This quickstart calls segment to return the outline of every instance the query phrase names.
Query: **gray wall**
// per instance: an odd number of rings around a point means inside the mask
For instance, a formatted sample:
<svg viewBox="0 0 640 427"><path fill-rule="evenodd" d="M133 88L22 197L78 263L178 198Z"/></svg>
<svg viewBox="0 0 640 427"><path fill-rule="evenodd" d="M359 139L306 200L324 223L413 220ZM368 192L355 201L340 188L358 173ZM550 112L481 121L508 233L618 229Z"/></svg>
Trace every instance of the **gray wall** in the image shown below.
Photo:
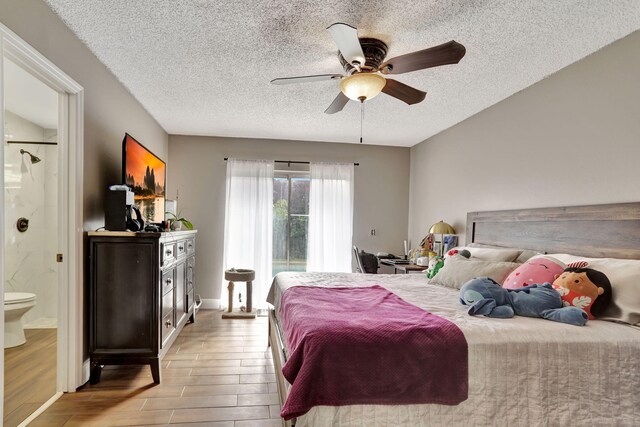
<svg viewBox="0 0 640 427"><path fill-rule="evenodd" d="M168 147L168 135L112 74L41 0L0 0L0 21L80 84L85 89L84 143L84 230L92 230L104 225L103 201L107 185L121 182L122 153L121 143L126 130L166 162Z"/></svg>
<svg viewBox="0 0 640 427"><path fill-rule="evenodd" d="M168 196L171 200L179 190L178 208L184 216L193 221L199 232L197 240L198 261L197 278L198 293L205 299L219 299L221 286L224 227L226 166L225 158L318 161L359 162L355 169L355 179L354 244L370 252L387 251L401 253L408 226L409 148L299 141L280 141L276 140L177 136L169 137ZM375 238L369 234L371 228L377 229Z"/></svg>
<svg viewBox="0 0 640 427"><path fill-rule="evenodd" d="M453 127L411 148L411 180L410 185L409 234L414 241L428 232L428 226L441 219L453 225L458 233L464 235L466 212L471 211L508 209L640 201L640 66L640 32L636 32Z"/></svg>
<svg viewBox="0 0 640 427"><path fill-rule="evenodd" d="M166 162L168 150L168 135L140 104L114 76L41 0L0 0L0 21L72 78L84 88L84 198L83 202L84 230L89 231L104 226L103 200L109 185L122 182L122 139L127 131ZM88 352L88 321L87 304L88 292L85 292L85 343L84 353L86 359ZM85 277L89 271L85 267Z"/></svg>

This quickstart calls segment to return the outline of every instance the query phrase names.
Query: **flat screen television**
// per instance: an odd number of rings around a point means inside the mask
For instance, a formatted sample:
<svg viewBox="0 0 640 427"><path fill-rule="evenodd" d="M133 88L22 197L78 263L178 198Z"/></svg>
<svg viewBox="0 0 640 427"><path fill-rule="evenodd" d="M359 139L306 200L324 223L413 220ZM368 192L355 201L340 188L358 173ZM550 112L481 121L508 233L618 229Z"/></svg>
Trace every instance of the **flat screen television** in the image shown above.
<svg viewBox="0 0 640 427"><path fill-rule="evenodd" d="M134 204L140 211L145 224L150 223L161 224L165 217L166 164L149 150L127 133L123 141L123 182L134 191Z"/></svg>

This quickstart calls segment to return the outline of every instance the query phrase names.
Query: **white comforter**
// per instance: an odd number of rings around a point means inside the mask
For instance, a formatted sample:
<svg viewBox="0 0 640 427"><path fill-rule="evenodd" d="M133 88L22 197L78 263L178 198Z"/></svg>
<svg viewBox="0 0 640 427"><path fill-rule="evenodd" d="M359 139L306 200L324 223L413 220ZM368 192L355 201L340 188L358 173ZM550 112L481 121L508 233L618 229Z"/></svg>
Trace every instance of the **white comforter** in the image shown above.
<svg viewBox="0 0 640 427"><path fill-rule="evenodd" d="M470 426L505 426L640 425L640 330L630 326L595 320L582 327L572 326L545 320L520 317L509 319L495 319L469 316L459 302L457 290L428 284L423 275L379 275L328 273L281 273L276 276L267 300L274 305L277 313L282 292L292 286L358 286L381 285L413 304L452 321L463 331L469 346L469 399L457 406L447 406L430 404L393 406L359 405L337 407L317 406L297 420L296 426Z"/></svg>

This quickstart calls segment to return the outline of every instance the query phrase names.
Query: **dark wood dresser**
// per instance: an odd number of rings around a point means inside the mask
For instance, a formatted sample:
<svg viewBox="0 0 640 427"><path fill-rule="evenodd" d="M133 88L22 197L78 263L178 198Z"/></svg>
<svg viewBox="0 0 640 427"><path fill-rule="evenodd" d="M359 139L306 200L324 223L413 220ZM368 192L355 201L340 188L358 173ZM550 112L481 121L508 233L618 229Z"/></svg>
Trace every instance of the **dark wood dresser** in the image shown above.
<svg viewBox="0 0 640 427"><path fill-rule="evenodd" d="M161 383L160 361L187 322L195 322L195 238L197 231L157 232L89 232L89 272L90 276L89 303L89 351L91 367L91 384L99 383L102 365L123 364L150 364L154 383Z"/></svg>

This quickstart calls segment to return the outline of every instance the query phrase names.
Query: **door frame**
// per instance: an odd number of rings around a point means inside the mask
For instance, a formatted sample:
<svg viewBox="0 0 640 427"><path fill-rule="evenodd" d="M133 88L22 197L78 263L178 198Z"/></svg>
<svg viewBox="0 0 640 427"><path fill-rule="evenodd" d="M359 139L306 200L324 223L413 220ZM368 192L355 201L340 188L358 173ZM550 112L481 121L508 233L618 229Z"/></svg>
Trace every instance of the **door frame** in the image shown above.
<svg viewBox="0 0 640 427"><path fill-rule="evenodd" d="M58 298L57 392L72 392L84 382L83 357L83 176L84 118L84 89L63 71L0 22L0 103L4 100L3 86L4 82L3 66L5 57L16 63L59 93L59 142L58 146L59 182L58 207L60 214L58 219L59 235L59 253L63 254L63 261L60 265ZM0 365L4 367L4 316L0 316ZM4 369L0 369L0 398L4 398ZM4 208L1 212L0 240L4 243ZM0 130L4 136L4 104L0 109ZM4 251L0 251L0 276L3 277ZM4 304L4 280L0 280L0 300ZM4 164L4 152L0 149L0 164ZM4 207L4 191L0 191L0 201ZM4 189L4 173L0 179ZM0 405L0 417L4 416Z"/></svg>

